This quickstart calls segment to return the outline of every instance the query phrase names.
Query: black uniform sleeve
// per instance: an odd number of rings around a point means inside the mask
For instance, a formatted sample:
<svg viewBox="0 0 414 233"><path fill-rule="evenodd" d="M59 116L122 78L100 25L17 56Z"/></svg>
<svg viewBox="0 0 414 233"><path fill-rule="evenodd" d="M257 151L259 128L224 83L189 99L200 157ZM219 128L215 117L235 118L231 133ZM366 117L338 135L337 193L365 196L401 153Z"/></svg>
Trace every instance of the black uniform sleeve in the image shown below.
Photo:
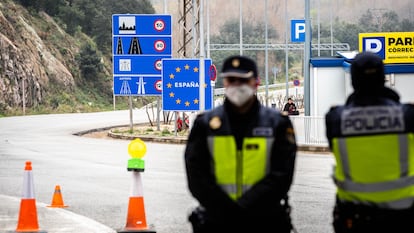
<svg viewBox="0 0 414 233"><path fill-rule="evenodd" d="M331 150L332 148L332 140L334 136L334 126L338 124L339 118L336 113L337 106L332 106L329 111L326 113L325 118L326 137L328 141L329 147Z"/></svg>
<svg viewBox="0 0 414 233"><path fill-rule="evenodd" d="M409 104L404 104L403 106L405 114L405 126L407 130L407 132L411 132L410 133L414 132L414 103L407 103Z"/></svg>
<svg viewBox="0 0 414 233"><path fill-rule="evenodd" d="M207 120L203 120L203 117L208 117L205 115L199 115L195 120L189 136L185 151L185 163L187 175L188 186L190 191L194 198L214 216L219 218L229 216L236 217L240 210L239 205L231 199L228 196L218 185L212 170L213 169L212 165L213 161L207 145Z"/></svg>
<svg viewBox="0 0 414 233"><path fill-rule="evenodd" d="M277 208L280 204L281 199L286 197L291 186L293 178L297 148L294 131L291 121L287 116L280 116L277 126L274 128L275 138L272 148L271 163L270 173L257 183L237 201L242 206L244 211L248 211L251 215L274 216L269 213L281 208Z"/></svg>

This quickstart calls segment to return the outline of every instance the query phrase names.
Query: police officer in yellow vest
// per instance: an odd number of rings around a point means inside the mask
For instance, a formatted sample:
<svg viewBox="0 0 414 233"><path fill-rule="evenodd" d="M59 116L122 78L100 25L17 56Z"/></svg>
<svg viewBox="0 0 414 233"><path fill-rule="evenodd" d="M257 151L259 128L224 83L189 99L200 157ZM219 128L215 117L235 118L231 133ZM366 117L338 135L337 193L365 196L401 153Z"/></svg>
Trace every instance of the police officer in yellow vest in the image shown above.
<svg viewBox="0 0 414 233"><path fill-rule="evenodd" d="M414 232L413 222L414 214L414 105L400 103L398 93L384 86L385 82L384 65L382 59L374 53L362 52L356 56L351 65L351 78L354 91L348 98L345 105L331 108L326 115L326 132L330 148L335 156L336 162L333 177L337 187L336 204L333 213L333 225L336 233L353 232L369 233L396 232Z"/></svg>
<svg viewBox="0 0 414 233"><path fill-rule="evenodd" d="M248 232L273 232L286 233L291 231L290 213L287 201L287 195L292 183L296 153L297 149L294 132L290 119L273 108L262 106L255 95L259 81L256 63L250 58L243 56L230 56L224 62L220 76L224 78L225 98L224 104L198 115L191 130L185 152L185 161L189 190L200 205L189 217L193 227L194 233L206 232L210 233L231 232L239 233Z"/></svg>

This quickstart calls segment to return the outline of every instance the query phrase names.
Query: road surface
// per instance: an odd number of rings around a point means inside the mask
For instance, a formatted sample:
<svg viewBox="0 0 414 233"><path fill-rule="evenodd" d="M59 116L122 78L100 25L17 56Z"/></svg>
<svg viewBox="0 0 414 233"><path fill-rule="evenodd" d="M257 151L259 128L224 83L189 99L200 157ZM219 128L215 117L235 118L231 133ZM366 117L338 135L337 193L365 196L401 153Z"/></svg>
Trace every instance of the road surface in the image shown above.
<svg viewBox="0 0 414 233"><path fill-rule="evenodd" d="M74 136L76 132L112 126L130 125L129 111L112 111L98 113L63 114L24 116L0 118L0 200L9 200L7 207L0 208L0 232L14 229L17 223L18 201L22 196L23 174L25 161L32 160L36 202L42 207L39 218L39 225L50 232L71 232L60 230L51 231L54 220L42 215L44 206L51 203L55 186L60 185L64 202L70 207L57 210L74 218L88 219L92 222L84 221L90 228L92 223L101 224L114 232L125 227L128 202L132 180L131 173L126 170L127 161L130 157L127 152L128 140L102 139ZM188 191L184 168L183 154L185 145L147 143L147 152L144 158L146 162L146 170L142 175L144 191L145 209L149 226L159 233L191 233L191 226L187 220L187 215L197 204ZM332 233L331 220L331 213L334 201L334 186L330 177L334 160L330 154L320 154L300 152L297 159L294 183L290 192L293 222L298 232L309 233ZM146 113L142 110L134 110L134 123L146 122Z"/></svg>

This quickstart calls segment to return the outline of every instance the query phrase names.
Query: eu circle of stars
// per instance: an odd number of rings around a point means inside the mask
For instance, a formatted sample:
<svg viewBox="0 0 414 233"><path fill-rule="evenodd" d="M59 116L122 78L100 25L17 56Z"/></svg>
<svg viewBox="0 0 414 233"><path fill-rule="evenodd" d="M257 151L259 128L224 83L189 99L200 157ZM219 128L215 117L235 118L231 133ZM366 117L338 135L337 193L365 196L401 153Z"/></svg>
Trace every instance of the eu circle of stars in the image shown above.
<svg viewBox="0 0 414 233"><path fill-rule="evenodd" d="M200 61L197 59L162 59L163 75L162 74L163 92L163 110L182 111L193 111L200 110L200 97L199 88L204 88L205 92L205 110L211 109L212 105L212 89L210 84L209 69L211 62L210 58L205 60L205 69L204 79L205 79L203 87L200 86L199 77L200 73Z"/></svg>

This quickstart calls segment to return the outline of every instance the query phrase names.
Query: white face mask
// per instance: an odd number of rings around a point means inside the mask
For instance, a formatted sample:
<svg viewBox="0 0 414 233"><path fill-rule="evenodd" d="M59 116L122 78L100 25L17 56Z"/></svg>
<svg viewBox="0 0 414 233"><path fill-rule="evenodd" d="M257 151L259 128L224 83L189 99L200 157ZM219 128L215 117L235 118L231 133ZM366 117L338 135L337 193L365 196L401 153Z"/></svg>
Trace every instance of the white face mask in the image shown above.
<svg viewBox="0 0 414 233"><path fill-rule="evenodd" d="M253 96L255 91L251 86L247 85L238 85L236 86L231 86L227 87L225 91L225 95L228 100L235 105L239 107L243 105Z"/></svg>

